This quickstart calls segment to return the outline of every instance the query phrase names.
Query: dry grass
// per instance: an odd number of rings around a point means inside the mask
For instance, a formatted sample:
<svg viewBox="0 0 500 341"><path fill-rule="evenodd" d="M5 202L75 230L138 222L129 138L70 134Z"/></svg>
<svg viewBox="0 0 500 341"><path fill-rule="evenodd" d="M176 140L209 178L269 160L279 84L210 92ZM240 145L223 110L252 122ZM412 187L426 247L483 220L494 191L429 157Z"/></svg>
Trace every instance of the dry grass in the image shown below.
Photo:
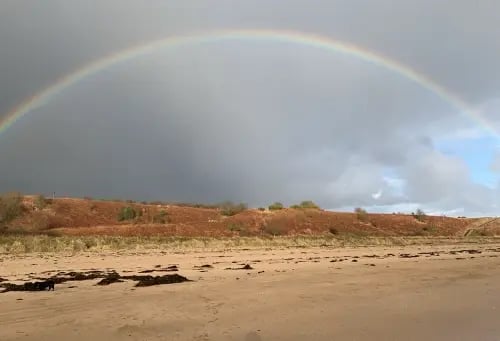
<svg viewBox="0 0 500 341"><path fill-rule="evenodd" d="M214 251L250 248L258 249L275 248L301 248L320 247L337 248L348 247L381 246L430 245L445 245L465 243L498 243L500 238L479 236L463 238L431 237L373 237L351 234L311 236L246 237L227 238L189 237L132 237L110 236L84 236L78 237L64 236L32 235L13 234L9 235L0 235L0 253L7 254L57 252L68 252L72 253L85 252L95 252L125 250L162 250L175 252L182 251Z"/></svg>
<svg viewBox="0 0 500 341"><path fill-rule="evenodd" d="M22 204L22 196L17 193L9 193L0 195L0 225L2 225L10 222L18 216L21 215L23 209Z"/></svg>

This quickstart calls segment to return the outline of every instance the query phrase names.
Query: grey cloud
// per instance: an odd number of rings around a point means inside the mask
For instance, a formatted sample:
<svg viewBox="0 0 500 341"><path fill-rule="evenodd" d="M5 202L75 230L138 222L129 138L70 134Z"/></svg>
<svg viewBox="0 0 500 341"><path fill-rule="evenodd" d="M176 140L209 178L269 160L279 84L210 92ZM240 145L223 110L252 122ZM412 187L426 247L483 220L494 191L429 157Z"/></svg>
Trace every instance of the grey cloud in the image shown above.
<svg viewBox="0 0 500 341"><path fill-rule="evenodd" d="M0 137L1 176L0 190L132 198L196 201L242 200L258 206L276 200L291 203L307 199L317 200L323 207L390 205L416 203L451 210L457 207L476 212L495 203L490 190L472 183L467 166L462 161L441 154L432 140L470 126L470 122L448 103L414 83L384 69L341 55L295 45L255 41L215 43L165 50L117 66L81 81L23 119ZM122 1L70 3L55 1L43 9L13 3L10 11L0 13L0 45L10 48L0 50L1 85L0 112L7 112L14 104L82 64L135 43L177 33L229 27L283 28L319 33L365 46L408 64L438 80L475 104L486 100L498 85L499 48L491 36L500 26L491 20L495 4L484 2L472 12L470 2L411 2L381 1L360 4L344 1L304 1L228 2L148 2ZM393 187L383 178L393 172L407 184L400 189ZM379 199L371 195L382 191Z"/></svg>

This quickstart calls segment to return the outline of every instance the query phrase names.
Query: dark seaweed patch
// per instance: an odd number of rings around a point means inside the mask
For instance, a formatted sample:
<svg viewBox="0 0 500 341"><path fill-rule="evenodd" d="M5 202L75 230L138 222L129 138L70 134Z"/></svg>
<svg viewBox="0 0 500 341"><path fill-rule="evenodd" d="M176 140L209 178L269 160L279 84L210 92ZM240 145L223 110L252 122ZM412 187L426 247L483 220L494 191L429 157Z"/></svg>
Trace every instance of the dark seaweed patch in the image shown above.
<svg viewBox="0 0 500 341"><path fill-rule="evenodd" d="M251 270L255 269L248 264L245 265L239 268L225 268L225 270Z"/></svg>
<svg viewBox="0 0 500 341"><path fill-rule="evenodd" d="M149 276L143 276L145 277L139 279L138 283L134 286L139 287L143 287L156 285L167 284L181 283L184 282L189 281L186 277L176 274L168 274L170 275L156 276L155 277Z"/></svg>
<svg viewBox="0 0 500 341"><path fill-rule="evenodd" d="M104 286L114 283L123 282L123 280L131 280L138 281L137 286L148 286L162 284L167 284L184 282L189 280L186 278L177 274L160 276L140 275L132 275L122 276L113 270L107 272L94 270L83 273L74 271L66 272L60 272L55 276L48 278L36 278L43 280L40 282L26 282L22 284L6 283L7 282L0 283L0 288L4 289L2 293L10 291L42 291L48 289L54 290L54 285L72 281L79 281L97 279L102 279L95 285ZM178 267L174 265L163 269L157 269L153 271L178 271Z"/></svg>

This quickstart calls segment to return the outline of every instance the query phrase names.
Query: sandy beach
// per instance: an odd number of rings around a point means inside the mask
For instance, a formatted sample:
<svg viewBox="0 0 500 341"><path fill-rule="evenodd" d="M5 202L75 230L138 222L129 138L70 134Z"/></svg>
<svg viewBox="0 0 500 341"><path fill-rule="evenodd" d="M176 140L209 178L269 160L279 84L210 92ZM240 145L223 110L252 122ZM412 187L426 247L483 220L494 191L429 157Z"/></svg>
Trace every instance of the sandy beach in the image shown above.
<svg viewBox="0 0 500 341"><path fill-rule="evenodd" d="M55 291L31 292L8 292L0 294L0 340L220 340L476 340L499 340L498 312L500 305L500 245L465 245L338 248L252 249L210 252L192 251L170 253L165 251L58 254L1 255L0 277L11 283L20 283L39 277L49 277L61 271L115 271L120 274L155 274L157 269L175 265L177 274L187 277L190 282L137 288L131 280L104 286L95 286L99 279L67 282L56 285ZM243 269L247 264L252 269Z"/></svg>

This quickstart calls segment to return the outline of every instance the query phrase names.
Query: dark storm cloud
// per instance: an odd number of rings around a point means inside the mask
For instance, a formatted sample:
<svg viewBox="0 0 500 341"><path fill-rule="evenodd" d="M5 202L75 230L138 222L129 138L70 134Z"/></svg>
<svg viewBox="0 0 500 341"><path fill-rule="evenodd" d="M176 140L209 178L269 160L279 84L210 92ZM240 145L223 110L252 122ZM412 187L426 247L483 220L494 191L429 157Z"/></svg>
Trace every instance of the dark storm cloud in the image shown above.
<svg viewBox="0 0 500 341"><path fill-rule="evenodd" d="M444 210L460 208L474 212L492 212L491 190L472 183L467 165L436 150L432 140L470 126L470 122L439 97L396 74L352 58L302 46L256 41L216 43L160 51L88 78L52 99L47 105L32 112L0 137L1 176L0 189L79 195L196 201L243 200L258 206L276 200L290 203L306 199L318 200L324 208L415 203ZM497 2L435 1L402 2L385 1L359 2L348 1L259 1L173 2L155 1L45 2L43 6L25 2L10 2L0 14L0 112L6 112L23 99L81 65L134 44L173 34L221 28L278 28L314 32L351 42L399 60L428 75L477 106L493 98L499 85L500 44L494 38L500 26L494 20ZM395 185L394 173L405 185Z"/></svg>

